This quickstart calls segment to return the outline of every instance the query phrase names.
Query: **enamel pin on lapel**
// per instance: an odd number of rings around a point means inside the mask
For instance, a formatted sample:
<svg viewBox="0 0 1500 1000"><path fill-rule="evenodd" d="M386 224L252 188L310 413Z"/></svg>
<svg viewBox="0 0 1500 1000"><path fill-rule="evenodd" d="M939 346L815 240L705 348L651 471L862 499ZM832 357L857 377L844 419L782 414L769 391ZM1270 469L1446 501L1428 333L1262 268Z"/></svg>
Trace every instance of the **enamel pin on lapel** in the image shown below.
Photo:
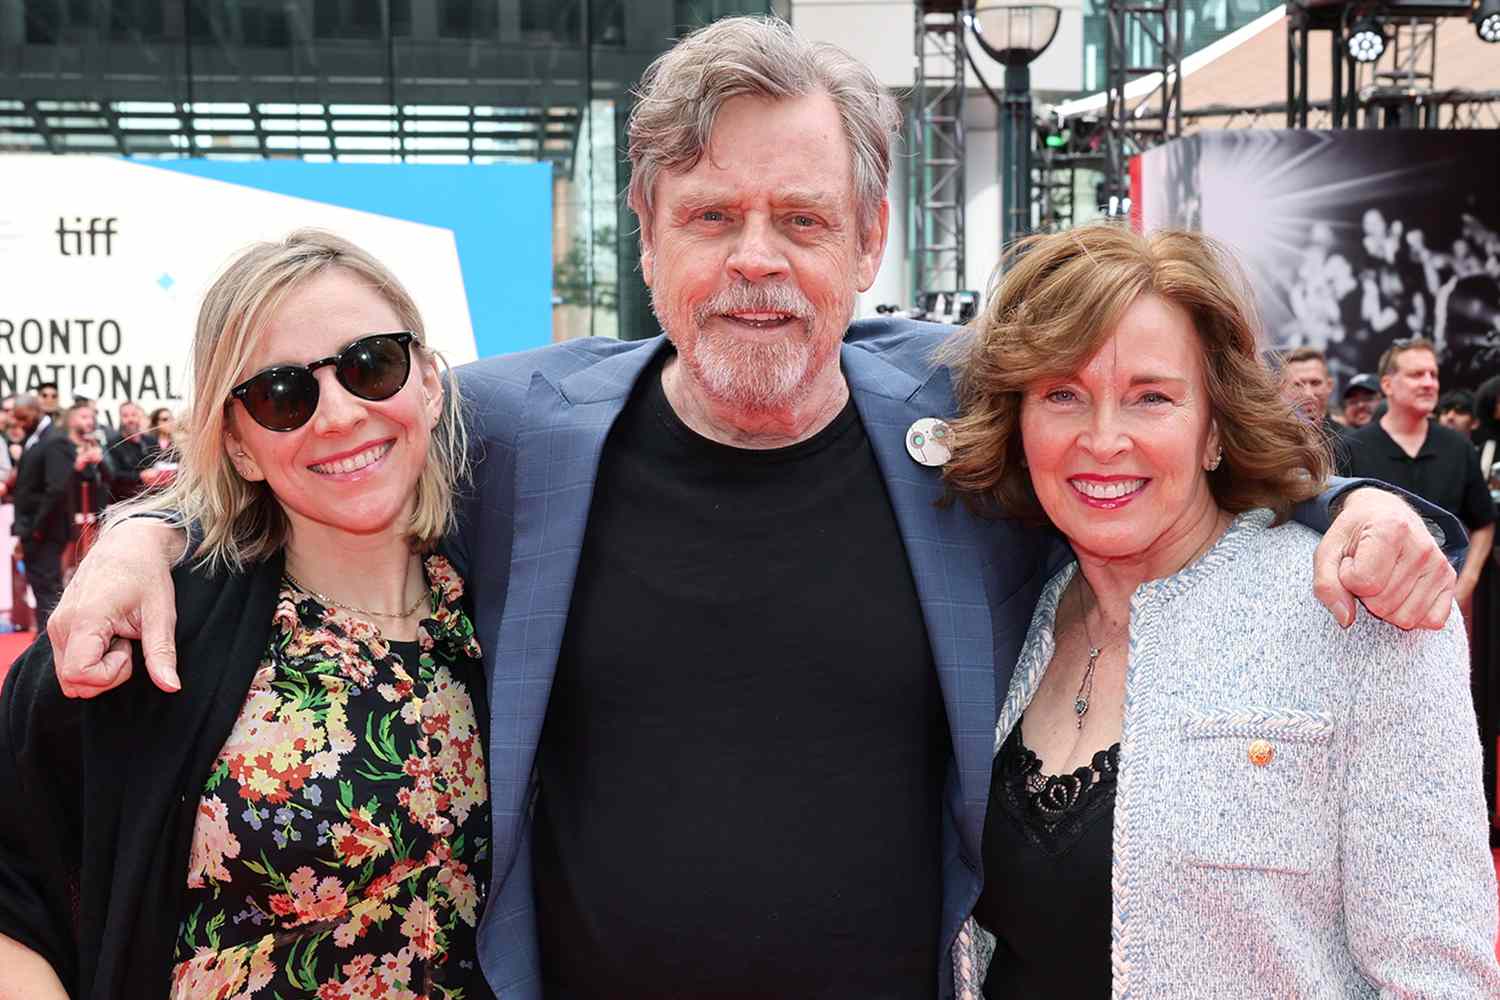
<svg viewBox="0 0 1500 1000"><path fill-rule="evenodd" d="M912 459L923 466L940 467L947 463L951 456L951 430L945 422L936 417L924 417L913 422L906 433L906 448Z"/></svg>

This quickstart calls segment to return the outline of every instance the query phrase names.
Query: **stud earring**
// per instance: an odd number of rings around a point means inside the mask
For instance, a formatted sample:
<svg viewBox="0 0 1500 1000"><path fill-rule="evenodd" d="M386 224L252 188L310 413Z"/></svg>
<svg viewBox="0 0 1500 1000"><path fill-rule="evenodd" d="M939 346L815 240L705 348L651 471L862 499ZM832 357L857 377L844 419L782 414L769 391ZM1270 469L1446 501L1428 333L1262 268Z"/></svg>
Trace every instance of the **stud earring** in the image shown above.
<svg viewBox="0 0 1500 1000"><path fill-rule="evenodd" d="M1223 449L1221 446L1211 462L1206 466L1206 470L1211 472L1216 470L1221 464L1223 457Z"/></svg>

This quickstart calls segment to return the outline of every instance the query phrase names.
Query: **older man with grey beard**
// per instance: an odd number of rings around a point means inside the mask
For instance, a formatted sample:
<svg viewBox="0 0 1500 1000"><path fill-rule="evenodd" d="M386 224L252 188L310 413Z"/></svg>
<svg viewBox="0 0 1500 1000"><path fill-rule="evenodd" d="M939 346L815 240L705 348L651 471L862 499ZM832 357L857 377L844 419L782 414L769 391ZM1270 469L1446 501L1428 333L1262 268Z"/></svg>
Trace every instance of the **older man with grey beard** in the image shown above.
<svg viewBox="0 0 1500 1000"><path fill-rule="evenodd" d="M484 450L451 555L468 580L489 678L493 883L480 931L480 959L491 987L502 997L949 997L955 989L951 950L980 888L979 856L997 711L1040 588L1065 551L1054 535L942 505L945 420L955 412L948 372L930 360L947 328L896 320L851 322L857 293L872 286L887 242L887 177L900 111L867 68L837 48L807 42L778 20L731 18L687 35L645 72L629 126L630 204L641 222L642 271L665 335L642 342L579 341L471 364L458 372ZM146 666L161 687L175 689L169 564L181 534L159 525L129 523L108 534L79 575L52 627L64 689L84 696L117 683L130 664L121 636L143 636ZM1443 621L1453 576L1411 511L1378 489L1353 492L1319 555L1318 590L1342 623L1352 620L1355 596L1407 626ZM1312 504L1303 516L1327 527L1325 508Z"/></svg>

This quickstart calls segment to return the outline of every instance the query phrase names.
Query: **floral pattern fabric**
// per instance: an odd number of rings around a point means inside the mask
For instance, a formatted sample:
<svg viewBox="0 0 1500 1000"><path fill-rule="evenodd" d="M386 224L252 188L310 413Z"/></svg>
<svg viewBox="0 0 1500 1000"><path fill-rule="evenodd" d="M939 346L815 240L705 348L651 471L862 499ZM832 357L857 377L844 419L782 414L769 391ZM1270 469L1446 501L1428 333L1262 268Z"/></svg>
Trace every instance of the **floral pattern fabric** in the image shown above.
<svg viewBox="0 0 1500 1000"><path fill-rule="evenodd" d="M470 691L483 695L480 653L471 622L461 609L462 581L441 556L424 561L431 597L415 643L387 642L373 625L283 581L271 638L236 722L202 791L189 859L186 900L172 980L171 998L364 1000L470 1000L491 997L478 967L474 935L488 886L490 830L482 719Z"/></svg>

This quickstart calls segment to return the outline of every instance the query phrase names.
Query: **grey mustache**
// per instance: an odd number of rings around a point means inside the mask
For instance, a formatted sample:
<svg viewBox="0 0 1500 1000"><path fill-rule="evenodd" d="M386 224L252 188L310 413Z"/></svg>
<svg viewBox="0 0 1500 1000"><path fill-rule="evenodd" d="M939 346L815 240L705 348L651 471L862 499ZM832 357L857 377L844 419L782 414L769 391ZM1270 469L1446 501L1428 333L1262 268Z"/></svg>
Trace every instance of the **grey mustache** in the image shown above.
<svg viewBox="0 0 1500 1000"><path fill-rule="evenodd" d="M797 289L783 285L736 285L724 290L698 306L694 311L696 320L701 324L713 316L734 312L770 312L787 314L799 319L810 319L816 314L811 304Z"/></svg>

